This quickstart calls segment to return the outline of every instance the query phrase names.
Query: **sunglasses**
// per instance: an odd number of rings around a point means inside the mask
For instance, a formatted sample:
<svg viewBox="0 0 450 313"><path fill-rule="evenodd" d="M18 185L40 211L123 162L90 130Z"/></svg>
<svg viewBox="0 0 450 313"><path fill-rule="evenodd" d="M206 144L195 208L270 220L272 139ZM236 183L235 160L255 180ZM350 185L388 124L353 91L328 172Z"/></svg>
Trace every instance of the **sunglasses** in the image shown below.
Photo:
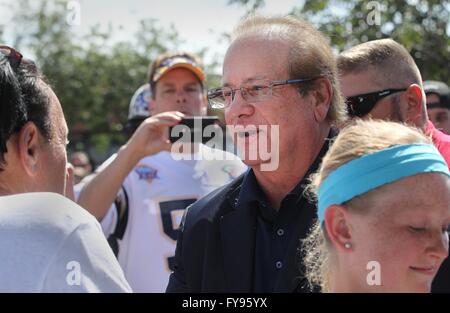
<svg viewBox="0 0 450 313"><path fill-rule="evenodd" d="M427 105L426 103L427 109L439 108L443 108L448 109L449 107L450 106L445 103L441 102L435 102L431 103L427 103Z"/></svg>
<svg viewBox="0 0 450 313"><path fill-rule="evenodd" d="M350 117L362 117L368 114L372 110L379 100L392 94L400 92L407 90L407 87L402 89L388 89L380 91L348 97L346 100L347 110L348 108L348 113Z"/></svg>
<svg viewBox="0 0 450 313"><path fill-rule="evenodd" d="M5 45L0 45L0 53L4 54L9 60L9 62L13 70L18 70L16 69L20 66L23 56L22 54L13 48L10 47Z"/></svg>

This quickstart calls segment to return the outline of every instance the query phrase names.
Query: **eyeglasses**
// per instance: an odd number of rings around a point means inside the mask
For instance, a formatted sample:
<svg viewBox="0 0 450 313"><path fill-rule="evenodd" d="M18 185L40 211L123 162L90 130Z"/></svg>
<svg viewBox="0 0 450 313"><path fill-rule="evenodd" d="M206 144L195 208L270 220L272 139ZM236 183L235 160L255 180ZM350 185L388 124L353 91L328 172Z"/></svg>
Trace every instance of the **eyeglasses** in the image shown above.
<svg viewBox="0 0 450 313"><path fill-rule="evenodd" d="M22 54L13 48L10 47L5 45L0 45L0 53L3 53L9 60L11 66L15 71L20 66L23 56Z"/></svg>
<svg viewBox="0 0 450 313"><path fill-rule="evenodd" d="M374 107L378 101L385 97L395 93L401 92L407 90L407 87L402 89L388 89L380 91L348 97L346 101L347 106L350 117L362 117L369 113Z"/></svg>
<svg viewBox="0 0 450 313"><path fill-rule="evenodd" d="M300 79L280 80L275 81L263 80L258 80L254 85L242 86L238 88L225 87L221 87L209 90L207 95L210 106L215 109L221 109L229 107L236 97L236 92L239 91L244 100L250 103L260 102L265 100L272 96L274 87L297 84L314 80L323 76L318 76L316 77Z"/></svg>

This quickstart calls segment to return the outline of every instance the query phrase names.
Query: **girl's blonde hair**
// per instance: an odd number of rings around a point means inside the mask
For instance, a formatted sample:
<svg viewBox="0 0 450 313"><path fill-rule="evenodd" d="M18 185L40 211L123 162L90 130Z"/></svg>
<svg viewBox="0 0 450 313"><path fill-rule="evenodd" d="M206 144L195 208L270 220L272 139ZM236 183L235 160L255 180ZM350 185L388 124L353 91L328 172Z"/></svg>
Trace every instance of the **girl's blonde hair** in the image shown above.
<svg viewBox="0 0 450 313"><path fill-rule="evenodd" d="M431 139L423 134L421 130L398 123L390 122L379 120L355 120L353 123L342 130L323 159L320 168L311 178L311 184L306 188L311 197L316 198L319 189L322 183L334 170L348 162L359 157L397 145L403 144L424 143L432 143ZM321 286L323 292L330 291L330 276L333 259L333 246L327 235L326 230L317 222L311 229L309 234L302 244L304 255L304 262L306 269L306 277L311 286ZM376 191L376 189L359 196L343 204L349 209L354 210L361 210L367 206L361 204L368 198L368 194Z"/></svg>

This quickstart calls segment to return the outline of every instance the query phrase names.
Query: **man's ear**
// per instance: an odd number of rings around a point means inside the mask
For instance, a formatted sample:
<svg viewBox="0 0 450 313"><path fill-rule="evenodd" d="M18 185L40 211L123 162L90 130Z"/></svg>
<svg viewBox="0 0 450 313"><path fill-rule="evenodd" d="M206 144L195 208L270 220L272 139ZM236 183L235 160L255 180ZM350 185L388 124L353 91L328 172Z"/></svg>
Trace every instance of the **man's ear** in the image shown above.
<svg viewBox="0 0 450 313"><path fill-rule="evenodd" d="M36 125L32 122L27 122L22 128L19 133L18 140L18 153L20 161L25 171L31 176L35 176L37 172L38 168L38 161L40 149L40 133Z"/></svg>
<svg viewBox="0 0 450 313"><path fill-rule="evenodd" d="M333 95L333 91L331 83L327 78L319 78L315 83L316 88L312 92L314 96L315 103L314 104L314 116L317 122L321 122L325 120L327 116L328 112L330 108Z"/></svg>
<svg viewBox="0 0 450 313"><path fill-rule="evenodd" d="M345 251L351 251L352 237L348 210L344 207L340 205L330 205L325 212L325 225L328 236L333 243L336 248Z"/></svg>
<svg viewBox="0 0 450 313"><path fill-rule="evenodd" d="M415 125L418 126L423 119L424 110L423 108L424 100L424 96L421 89L419 85L415 84L411 84L407 89L404 94L405 99L407 104L406 107L406 121Z"/></svg>

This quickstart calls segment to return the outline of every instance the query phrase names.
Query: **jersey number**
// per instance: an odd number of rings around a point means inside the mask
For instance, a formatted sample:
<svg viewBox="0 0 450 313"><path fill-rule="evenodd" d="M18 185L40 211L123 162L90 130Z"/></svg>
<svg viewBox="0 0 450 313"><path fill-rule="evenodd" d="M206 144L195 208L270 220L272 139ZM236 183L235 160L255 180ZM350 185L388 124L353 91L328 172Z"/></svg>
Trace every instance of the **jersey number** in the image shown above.
<svg viewBox="0 0 450 313"><path fill-rule="evenodd" d="M180 200L176 200L161 202L159 203L161 214L163 229L164 233L173 240L176 241L178 234L178 225L174 225L171 212L173 211L186 209L190 204L194 203L198 199L184 199ZM168 266L172 272L174 269L173 267L174 263L174 256L167 258Z"/></svg>

